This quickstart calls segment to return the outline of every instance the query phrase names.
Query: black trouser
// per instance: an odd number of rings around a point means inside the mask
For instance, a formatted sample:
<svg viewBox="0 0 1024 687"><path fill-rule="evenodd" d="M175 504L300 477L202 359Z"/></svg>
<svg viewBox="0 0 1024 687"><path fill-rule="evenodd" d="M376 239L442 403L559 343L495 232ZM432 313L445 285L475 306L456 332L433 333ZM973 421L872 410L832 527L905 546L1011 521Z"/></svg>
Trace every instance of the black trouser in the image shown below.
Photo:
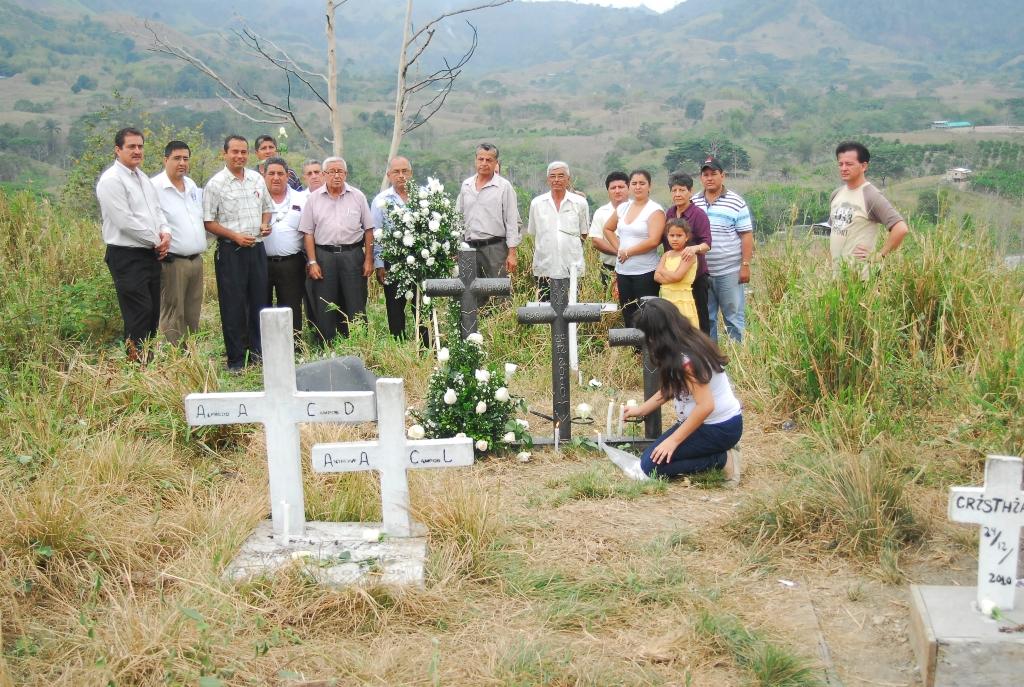
<svg viewBox="0 0 1024 687"><path fill-rule="evenodd" d="M312 283L316 315L316 324L324 341L329 342L339 333L344 337L348 336L350 322L358 316L365 316L368 293L366 277L362 276L365 255L364 246L360 245L351 247L346 246L336 253L317 245L316 254L323 278Z"/></svg>
<svg viewBox="0 0 1024 687"><path fill-rule="evenodd" d="M383 287L389 332L396 339L403 340L407 339L406 330L406 308L409 303L405 297L405 291L400 291L397 284L384 283ZM419 331L423 346L429 346L429 328L426 322L421 320ZM391 266L386 262L384 267L387 269Z"/></svg>
<svg viewBox="0 0 1024 687"><path fill-rule="evenodd" d="M231 241L219 240L215 258L215 269L223 334L229 368L238 369L247 363L247 357L258 359L261 355L260 312L267 305L268 287L267 261L265 248L261 242L245 249Z"/></svg>
<svg viewBox="0 0 1024 687"><path fill-rule="evenodd" d="M301 252L282 257L268 256L268 280L267 303L271 306L292 308L293 330L298 334L302 329L302 308L305 292L305 269L306 261L304 253Z"/></svg>
<svg viewBox="0 0 1024 687"><path fill-rule="evenodd" d="M647 296L659 296L659 285L654 279L654 271L646 273L637 275L617 274L617 279L619 294L619 301L622 308L626 327L633 327L639 306L640 298Z"/></svg>
<svg viewBox="0 0 1024 687"><path fill-rule="evenodd" d="M696 277L692 285L692 291L698 315L699 327L701 331L710 336L710 319L708 309L708 290L710 287L710 277L707 272Z"/></svg>
<svg viewBox="0 0 1024 687"><path fill-rule="evenodd" d="M159 323L161 264L153 248L138 248L107 245L105 261L112 276L124 326L124 339L128 347L129 356L134 358L145 340L156 335Z"/></svg>

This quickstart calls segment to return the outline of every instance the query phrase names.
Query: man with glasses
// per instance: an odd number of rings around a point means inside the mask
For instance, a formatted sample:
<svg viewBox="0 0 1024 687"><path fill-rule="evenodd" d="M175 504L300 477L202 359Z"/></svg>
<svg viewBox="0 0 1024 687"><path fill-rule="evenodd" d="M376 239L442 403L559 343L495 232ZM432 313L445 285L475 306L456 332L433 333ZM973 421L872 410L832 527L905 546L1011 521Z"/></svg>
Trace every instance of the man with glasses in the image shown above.
<svg viewBox="0 0 1024 687"><path fill-rule="evenodd" d="M373 234L374 224L365 195L359 190L346 183L347 163L341 157L328 157L322 164L325 184L307 198L299 223L299 230L304 236L308 275L311 280L314 299L315 324L324 342L330 343L339 332L346 338L349 333L349 324L357 317L364 317L368 294L367 279L373 272Z"/></svg>
<svg viewBox="0 0 1024 687"><path fill-rule="evenodd" d="M497 147L489 143L482 143L477 147L475 160L476 174L463 182L456 203L456 208L463 216L465 229L464 240L477 251L478 277L503 277L514 273L517 265L517 247L521 241L516 194L510 182L497 172L499 153Z"/></svg>
<svg viewBox="0 0 1024 687"><path fill-rule="evenodd" d="M548 165L547 180L550 191L534 198L530 205L527 233L535 237L533 272L537 282L540 300L547 302L550 298L550 278L561 279L569 277L574 268L578 276L582 276L584 264L582 241L586 238L589 226L589 208L585 197L568 191L570 183L570 172L567 163L555 160Z"/></svg>

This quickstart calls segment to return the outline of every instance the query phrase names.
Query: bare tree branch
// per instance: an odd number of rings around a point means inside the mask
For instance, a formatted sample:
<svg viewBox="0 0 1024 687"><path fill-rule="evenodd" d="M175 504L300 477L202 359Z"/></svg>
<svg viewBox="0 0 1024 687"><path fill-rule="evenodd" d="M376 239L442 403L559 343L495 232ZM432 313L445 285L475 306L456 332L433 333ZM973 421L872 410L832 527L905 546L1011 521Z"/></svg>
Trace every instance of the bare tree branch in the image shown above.
<svg viewBox="0 0 1024 687"><path fill-rule="evenodd" d="M511 3L514 0L493 0L476 6L455 10L441 14L428 22L418 30L413 33L406 47L410 44L415 43L423 33L429 31L433 27L447 18L461 14L472 12L483 9L492 8Z"/></svg>
<svg viewBox="0 0 1024 687"><path fill-rule="evenodd" d="M243 27L243 32L234 31L235 35L252 50L283 71L288 75L293 76L302 82L322 104L328 105L326 99L320 92L306 77L307 76L323 79L325 87L328 81L327 76L319 73L306 70L298 66L288 53L276 45L272 40L264 38L247 27ZM267 44L277 51L277 55L273 55L264 48L263 43Z"/></svg>

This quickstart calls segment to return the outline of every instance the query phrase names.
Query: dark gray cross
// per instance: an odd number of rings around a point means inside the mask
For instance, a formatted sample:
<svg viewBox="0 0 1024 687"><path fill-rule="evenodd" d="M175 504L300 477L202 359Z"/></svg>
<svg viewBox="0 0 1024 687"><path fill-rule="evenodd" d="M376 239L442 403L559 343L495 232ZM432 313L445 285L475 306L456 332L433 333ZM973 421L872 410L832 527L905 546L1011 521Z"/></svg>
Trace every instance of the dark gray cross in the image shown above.
<svg viewBox="0 0 1024 687"><path fill-rule="evenodd" d="M641 349L642 353L644 398L649 398L659 390L658 370L653 365L649 356L643 332L635 328L620 328L608 330L609 346L633 346ZM662 418L660 407L644 418L645 437L652 440L660 437Z"/></svg>
<svg viewBox="0 0 1024 687"><path fill-rule="evenodd" d="M569 353L569 322L600 322L603 304L568 304L569 290L569 278L550 280L551 303L520 307L517 312L518 322L522 324L550 324L552 345L552 386L554 405L554 418L558 431L559 441L569 441L571 437Z"/></svg>
<svg viewBox="0 0 1024 687"><path fill-rule="evenodd" d="M472 248L462 248L458 254L458 278L431 279L425 280L424 293L429 296L460 298L461 307L460 334L465 339L469 334L477 332L478 310L490 296L508 296L511 292L511 281L509 277L495 278L477 278L477 251Z"/></svg>

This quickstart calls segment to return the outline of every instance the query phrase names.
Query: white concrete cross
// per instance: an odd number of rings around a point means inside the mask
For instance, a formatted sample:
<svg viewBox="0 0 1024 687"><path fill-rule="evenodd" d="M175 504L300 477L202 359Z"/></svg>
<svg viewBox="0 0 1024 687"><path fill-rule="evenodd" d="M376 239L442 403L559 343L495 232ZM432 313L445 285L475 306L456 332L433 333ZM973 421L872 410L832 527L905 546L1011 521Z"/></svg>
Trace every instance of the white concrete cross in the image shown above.
<svg viewBox="0 0 1024 687"><path fill-rule="evenodd" d="M1004 456L987 456L984 487L951 487L948 514L952 521L982 525L979 550L977 597L980 608L986 600L994 603L999 609L1013 610L1020 535L1024 520L1024 491L1021 487L1024 464L1021 458Z"/></svg>
<svg viewBox="0 0 1024 687"><path fill-rule="evenodd" d="M324 422L340 423L373 421L377 418L373 392L298 392L296 386L291 308L268 308L261 311L261 331L263 351L263 371L265 390L261 392L200 393L187 395L184 400L187 422L193 426L251 423L261 423L265 427L272 518L274 533L286 536L302 536L305 524L300 448L299 423Z"/></svg>
<svg viewBox="0 0 1024 687"><path fill-rule="evenodd" d="M376 389L379 440L369 442L351 442L314 445L312 449L313 470L320 473L376 470L380 473L383 525L384 532L394 537L408 537L413 535L413 525L409 507L407 469L462 467L472 465L474 461L473 440L467 437L422 440L407 440L405 433L405 405L404 383L402 379L378 379Z"/></svg>

